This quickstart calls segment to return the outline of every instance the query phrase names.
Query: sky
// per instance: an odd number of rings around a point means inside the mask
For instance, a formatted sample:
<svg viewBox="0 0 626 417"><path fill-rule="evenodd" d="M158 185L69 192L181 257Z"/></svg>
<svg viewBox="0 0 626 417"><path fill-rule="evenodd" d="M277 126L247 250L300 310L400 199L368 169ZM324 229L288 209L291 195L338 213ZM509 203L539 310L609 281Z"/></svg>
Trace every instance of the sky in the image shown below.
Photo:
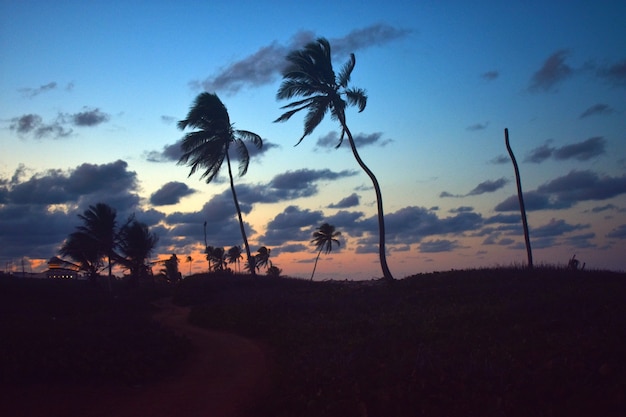
<svg viewBox="0 0 626 417"><path fill-rule="evenodd" d="M0 1L0 270L42 272L67 236L80 224L79 214L100 201L116 208L121 223L133 214L159 236L156 259L178 254L184 274L206 271L203 224L206 220L208 245L226 247L243 244L225 169L208 185L178 161L183 133L176 127L201 91L215 92L226 105L235 128L252 131L264 138L261 152L250 147L251 161L247 174L235 181L252 252L265 245L284 275L309 278L317 252L310 242L314 230L326 221L341 231L340 245L319 259L315 279L373 279L383 276L379 265L375 194L368 177L360 170L345 141L337 150L338 124L328 117L296 147L303 132L303 114L283 123L273 123L288 102L275 99L287 53L321 36L329 40L337 73L352 52L357 58L350 85L367 90L368 100L364 112L350 107L345 115L362 158L381 183L385 215L388 264L396 279L426 272L526 264L526 256L513 167L503 140L506 127L520 169L535 265L564 265L574 255L589 268L626 271L626 2L613 1L356 1L303 3L292 1L23 1Z"/></svg>

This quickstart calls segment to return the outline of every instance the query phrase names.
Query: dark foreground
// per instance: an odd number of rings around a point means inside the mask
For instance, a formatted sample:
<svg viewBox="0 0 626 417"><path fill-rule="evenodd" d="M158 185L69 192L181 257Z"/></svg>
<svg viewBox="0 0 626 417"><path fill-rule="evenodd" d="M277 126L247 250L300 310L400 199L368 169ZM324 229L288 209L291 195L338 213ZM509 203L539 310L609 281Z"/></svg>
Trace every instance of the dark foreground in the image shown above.
<svg viewBox="0 0 626 417"><path fill-rule="evenodd" d="M262 416L626 416L626 274L546 268L533 271L515 269L459 271L410 277L390 285L379 282L355 283L324 282L320 283L281 278L191 277L171 291L177 304L192 306L190 319L193 324L219 330L225 330L260 340L269 348L273 363L271 392L255 412ZM184 340L150 320L150 299L165 294L119 288L116 298L78 282L17 284L3 279L0 283L0 360L2 384L42 382L52 385L75 383L137 384L169 377L190 351Z"/></svg>

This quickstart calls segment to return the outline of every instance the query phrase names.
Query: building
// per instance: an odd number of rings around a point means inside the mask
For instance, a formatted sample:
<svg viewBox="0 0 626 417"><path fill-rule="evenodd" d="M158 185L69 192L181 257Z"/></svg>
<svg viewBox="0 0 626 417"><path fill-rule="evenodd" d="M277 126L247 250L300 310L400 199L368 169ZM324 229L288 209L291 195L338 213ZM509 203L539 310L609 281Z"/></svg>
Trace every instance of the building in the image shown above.
<svg viewBox="0 0 626 417"><path fill-rule="evenodd" d="M58 257L54 256L48 262L48 269L46 272L46 277L56 279L75 279L82 278L78 271L80 270L79 266L70 262L62 260Z"/></svg>

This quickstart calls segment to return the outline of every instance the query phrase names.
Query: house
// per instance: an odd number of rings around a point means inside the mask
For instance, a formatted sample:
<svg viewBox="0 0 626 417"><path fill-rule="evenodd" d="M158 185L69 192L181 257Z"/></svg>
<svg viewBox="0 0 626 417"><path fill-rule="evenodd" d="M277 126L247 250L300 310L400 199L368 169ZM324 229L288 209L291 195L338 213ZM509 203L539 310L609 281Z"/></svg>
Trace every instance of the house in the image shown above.
<svg viewBox="0 0 626 417"><path fill-rule="evenodd" d="M58 257L54 256L48 262L48 269L46 272L46 277L56 279L75 279L82 278L78 271L80 270L79 266L70 262L62 260Z"/></svg>

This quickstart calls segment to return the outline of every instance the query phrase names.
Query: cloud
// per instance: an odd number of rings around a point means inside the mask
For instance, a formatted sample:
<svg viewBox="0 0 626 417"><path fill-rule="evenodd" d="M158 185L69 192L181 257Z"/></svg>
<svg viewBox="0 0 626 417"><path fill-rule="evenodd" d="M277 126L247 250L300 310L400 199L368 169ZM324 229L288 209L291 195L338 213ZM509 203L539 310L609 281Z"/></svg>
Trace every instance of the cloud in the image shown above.
<svg viewBox="0 0 626 417"><path fill-rule="evenodd" d="M308 209L302 209L292 205L287 207L280 213L268 222L265 235L259 237L259 241L266 245L274 246L278 246L288 242L293 242L310 241L314 229L323 221L324 217L322 211L312 211Z"/></svg>
<svg viewBox="0 0 626 417"><path fill-rule="evenodd" d="M26 97L32 98L40 94L56 89L58 83L54 82L50 82L50 83L39 86L41 87L33 88L22 88L18 90L20 92Z"/></svg>
<svg viewBox="0 0 626 417"><path fill-rule="evenodd" d="M579 117L581 119L591 116L596 115L605 115L612 114L614 111L611 107L605 104L596 104L586 109Z"/></svg>
<svg viewBox="0 0 626 417"><path fill-rule="evenodd" d="M441 192L439 196L440 198L453 197L457 198L478 195L494 192L504 187L510 181L505 178L501 178L494 181L487 180L479 184L473 189L465 195L458 195L452 194L446 191Z"/></svg>
<svg viewBox="0 0 626 417"><path fill-rule="evenodd" d="M622 61L608 66L602 67L598 69L598 75L616 86L626 86L626 58Z"/></svg>
<svg viewBox="0 0 626 417"><path fill-rule="evenodd" d="M507 163L510 161L509 157L508 157L505 155L500 155L490 160L489 163L492 164L499 165Z"/></svg>
<svg viewBox="0 0 626 417"><path fill-rule="evenodd" d="M164 162L178 162L182 154L181 146L182 138L175 142L175 143L163 146L162 151L148 151L144 153L144 158L149 162L161 163ZM279 145L267 140L263 140L263 146L260 150L254 146L247 146L251 162L252 162L257 158L262 156L267 152L272 149L281 147ZM237 152L231 152L231 162L237 163L239 159Z"/></svg>
<svg viewBox="0 0 626 417"><path fill-rule="evenodd" d="M178 119L176 117L172 116L162 115L160 118L163 123L167 124L171 124L176 123Z"/></svg>
<svg viewBox="0 0 626 417"><path fill-rule="evenodd" d="M262 47L252 54L221 68L214 74L202 80L194 80L190 82L190 86L195 89L202 89L209 92L222 91L229 94L233 94L245 87L257 87L272 83L279 77L286 64L285 56L291 51L300 48L317 37L312 31L301 31L294 34L286 45L281 44L275 41L268 45ZM374 46L380 46L409 35L409 30L395 28L385 24L381 23L355 30L341 38L328 39L333 49L333 55L346 54Z"/></svg>
<svg viewBox="0 0 626 417"><path fill-rule="evenodd" d="M459 247L458 241L454 241L443 239L439 239L435 240L427 241L421 243L419 246L420 253L430 253L447 252L451 252L455 249Z"/></svg>
<svg viewBox="0 0 626 417"><path fill-rule="evenodd" d="M589 223L585 225L579 224L574 225L568 224L564 219L557 220L553 218L548 224L534 228L532 228L531 233L532 238L538 238L553 237L558 236L577 230L585 229L590 227Z"/></svg>
<svg viewBox="0 0 626 417"><path fill-rule="evenodd" d="M493 70L491 70L481 74L481 78L488 81L492 81L498 78L500 74L499 75L499 71Z"/></svg>
<svg viewBox="0 0 626 417"><path fill-rule="evenodd" d="M582 201L602 201L626 193L626 174L620 177L602 176L589 170L581 171L574 170L564 176L555 179L543 184L536 189L525 193L524 198L525 207L527 211L550 209L564 209L569 208ZM498 212L519 210L517 196L513 195L500 203L493 209Z"/></svg>
<svg viewBox="0 0 626 417"><path fill-rule="evenodd" d="M466 130L471 131L478 131L487 129L489 122L484 122L486 123L477 123L466 127Z"/></svg>
<svg viewBox="0 0 626 417"><path fill-rule="evenodd" d="M333 203L327 206L329 208L345 208L354 207L359 205L359 198L358 194L354 193L349 196L342 199L338 202L337 203Z"/></svg>
<svg viewBox="0 0 626 417"><path fill-rule="evenodd" d="M626 239L626 224L623 224L615 228L605 236L609 238Z"/></svg>
<svg viewBox="0 0 626 417"><path fill-rule="evenodd" d="M26 114L19 117L12 118L10 121L9 129L16 132L20 136L32 135L35 139L41 139L47 137L59 138L66 137L72 134L72 130L65 127L58 120L51 123L44 123L42 117L36 114Z"/></svg>
<svg viewBox="0 0 626 417"><path fill-rule="evenodd" d="M606 153L605 146L607 141L602 137L593 137L584 141L564 146L559 148L555 148L545 144L530 151L529 155L526 155L525 162L540 163L548 159L553 158L556 160L563 160L574 159L580 161L586 161Z"/></svg>
<svg viewBox="0 0 626 417"><path fill-rule="evenodd" d="M272 194L283 199L291 199L312 196L318 192L316 182L323 181L332 181L356 175L357 171L344 170L339 172L335 172L328 169L320 170L300 169L293 171L289 171L277 175L269 182L267 194Z"/></svg>
<svg viewBox="0 0 626 417"><path fill-rule="evenodd" d="M559 50L554 53L545 60L541 68L534 73L531 79L530 85L528 89L532 92L549 92L554 90L555 86L573 74L573 71L571 67L565 63L565 61L569 54L569 50Z"/></svg>
<svg viewBox="0 0 626 417"><path fill-rule="evenodd" d="M179 203L181 198L192 194L196 192L195 190L189 188L185 183L172 181L165 184L150 196L150 204L157 206L170 205Z"/></svg>
<svg viewBox="0 0 626 417"><path fill-rule="evenodd" d="M110 119L109 115L101 111L97 108L93 109L86 108L85 106L84 111L69 115L69 117L73 125L80 127L90 127L99 125L106 122Z"/></svg>
<svg viewBox="0 0 626 417"><path fill-rule="evenodd" d="M355 144L358 149L371 145L377 145L383 147L392 142L392 139L388 139L382 140L382 132L376 132L371 134L360 133L353 136ZM336 148L339 143L339 135L337 131L331 131L323 136L319 137L316 143L316 147L329 149ZM347 143L347 138L344 136L344 140L345 144L344 149L350 149Z"/></svg>

